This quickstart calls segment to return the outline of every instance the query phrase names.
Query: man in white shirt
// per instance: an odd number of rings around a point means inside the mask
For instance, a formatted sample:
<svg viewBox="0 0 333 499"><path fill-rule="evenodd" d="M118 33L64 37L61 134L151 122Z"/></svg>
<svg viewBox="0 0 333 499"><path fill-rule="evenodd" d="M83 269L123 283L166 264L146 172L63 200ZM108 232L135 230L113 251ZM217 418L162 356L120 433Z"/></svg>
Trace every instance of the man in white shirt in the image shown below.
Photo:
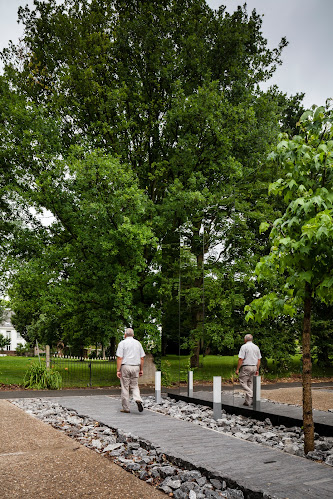
<svg viewBox="0 0 333 499"><path fill-rule="evenodd" d="M261 359L261 355L259 347L253 343L253 337L250 333L244 336L244 345L241 346L238 356L239 357L236 372L236 374L239 374L239 381L241 385L245 392L245 400L243 405L248 406L252 405L253 391L253 375L259 375L259 370Z"/></svg>
<svg viewBox="0 0 333 499"><path fill-rule="evenodd" d="M142 401L138 384L138 378L143 375L143 369L145 353L140 342L134 338L134 330L128 327L125 331L124 339L119 343L116 354L117 358L117 376L120 380L121 386L121 392L122 410L119 412L129 413L130 410L129 392L131 388L133 398L137 405L139 412L143 411Z"/></svg>

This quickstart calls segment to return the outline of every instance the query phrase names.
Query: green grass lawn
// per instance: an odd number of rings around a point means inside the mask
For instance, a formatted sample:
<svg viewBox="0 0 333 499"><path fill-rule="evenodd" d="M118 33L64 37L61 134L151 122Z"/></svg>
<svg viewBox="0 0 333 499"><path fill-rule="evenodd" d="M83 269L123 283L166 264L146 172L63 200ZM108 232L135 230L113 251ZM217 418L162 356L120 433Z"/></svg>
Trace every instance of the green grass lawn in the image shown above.
<svg viewBox="0 0 333 499"><path fill-rule="evenodd" d="M97 387L112 386L119 386L119 380L116 375L116 361L90 360L85 359L84 361L79 360L61 359L57 359L50 364L54 369L58 371L62 377L64 388L73 387L84 387L93 386Z"/></svg>
<svg viewBox="0 0 333 499"><path fill-rule="evenodd" d="M209 355L204 357L200 356L199 367L194 369L193 377L194 381L212 381L213 376L221 376L223 381L236 379L235 372L238 360L238 356L215 356ZM189 356L183 356L179 359L178 355L169 355L162 358L162 372L167 383L187 382L187 373L189 369ZM270 359L268 361L268 366L265 371L261 370L262 377L268 380L272 380L280 378L289 378L297 375L301 375L301 355L294 355L291 360L288 368L280 365ZM321 368L315 363L313 365L313 377L333 377L333 366L325 369Z"/></svg>
<svg viewBox="0 0 333 499"><path fill-rule="evenodd" d="M7 385L22 385L24 375L29 366L35 359L31 357L25 357L7 356L5 357L0 357L0 383Z"/></svg>
<svg viewBox="0 0 333 499"><path fill-rule="evenodd" d="M237 363L238 356L215 356L209 355L204 357L200 355L200 366L194 369L193 377L194 381L212 381L213 376L220 376L224 379L230 379L234 376ZM162 358L162 373L165 374L165 380L169 380L174 383L183 382L187 381L187 374L189 369L189 356L181 356L180 358L176 355L169 355Z"/></svg>
<svg viewBox="0 0 333 499"><path fill-rule="evenodd" d="M83 361L66 359L58 360L51 362L51 366L61 374L63 382L63 388L92 386L96 387L111 386L119 386L119 381L116 375L116 361L88 360ZM200 355L200 366L194 370L194 382L212 382L213 376L221 376L223 381L236 380L235 372L238 356L215 356L209 355L204 357ZM0 358L0 384L9 385L22 385L25 372L32 362L38 362L38 358L5 356ZM168 355L162 358L162 378L164 386L170 386L179 382L186 382L189 368L189 356ZM290 377L301 374L301 357L297 355L292 358L289 369L283 369L277 364L269 360L267 370L261 373L264 378L271 380ZM333 366L324 370L313 364L313 377L333 377ZM41 358L41 362L45 362L45 359Z"/></svg>
<svg viewBox="0 0 333 499"><path fill-rule="evenodd" d="M110 386L119 385L119 381L116 375L116 364L100 360L95 360L91 361L87 360L83 361L66 359L62 360L58 360L51 362L51 366L61 374L63 382L63 388L76 387L99 386ZM23 381L24 375L29 366L33 362L38 362L38 357L18 357L9 356L5 357L0 357L0 384L11 385L22 385ZM45 362L45 358L41 358L41 362ZM88 365L91 364L91 369Z"/></svg>

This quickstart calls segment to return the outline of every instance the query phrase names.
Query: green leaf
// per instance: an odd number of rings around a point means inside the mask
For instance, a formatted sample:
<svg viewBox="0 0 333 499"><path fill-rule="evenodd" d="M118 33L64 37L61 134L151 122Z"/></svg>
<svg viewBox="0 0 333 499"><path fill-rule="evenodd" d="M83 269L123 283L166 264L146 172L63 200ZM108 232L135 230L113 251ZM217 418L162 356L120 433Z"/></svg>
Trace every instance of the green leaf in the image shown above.
<svg viewBox="0 0 333 499"><path fill-rule="evenodd" d="M263 222L260 224L259 231L260 234L266 231L270 228L270 224L266 222Z"/></svg>
<svg viewBox="0 0 333 499"><path fill-rule="evenodd" d="M301 281L305 281L309 283L311 283L313 276L313 272L311 270L307 270L309 271L300 272L299 277Z"/></svg>
<svg viewBox="0 0 333 499"><path fill-rule="evenodd" d="M312 116L312 111L308 110L304 112L301 116L299 121L302 122L303 122L308 119L309 116Z"/></svg>
<svg viewBox="0 0 333 499"><path fill-rule="evenodd" d="M313 121L318 121L318 120L323 118L325 110L326 109L322 106L318 107L317 107L314 113L313 119L315 120Z"/></svg>

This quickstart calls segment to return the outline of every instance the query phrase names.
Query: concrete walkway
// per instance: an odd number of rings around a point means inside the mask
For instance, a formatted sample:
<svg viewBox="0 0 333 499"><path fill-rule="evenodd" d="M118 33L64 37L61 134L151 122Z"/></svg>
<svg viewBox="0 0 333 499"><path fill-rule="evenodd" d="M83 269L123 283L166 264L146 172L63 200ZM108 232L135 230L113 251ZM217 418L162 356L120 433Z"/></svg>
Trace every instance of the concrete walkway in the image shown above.
<svg viewBox="0 0 333 499"><path fill-rule="evenodd" d="M130 414L120 413L120 401L118 397L101 395L92 397L88 396L65 397L54 399L66 408L76 410L80 416L88 416L112 428L116 428L129 433L143 440L148 441L168 455L183 460L198 468L203 468L218 475L230 484L234 483L246 490L249 497L263 497L267 496L284 499L325 499L333 496L333 469L326 465L295 456L257 444L226 435L180 420L147 410L140 414L133 405Z"/></svg>
<svg viewBox="0 0 333 499"><path fill-rule="evenodd" d="M0 400L0 497L8 499L34 499L75 498L122 499L126 498L133 499L165 499L165 494L134 476L99 454L83 446L63 433L27 414L6 400Z"/></svg>

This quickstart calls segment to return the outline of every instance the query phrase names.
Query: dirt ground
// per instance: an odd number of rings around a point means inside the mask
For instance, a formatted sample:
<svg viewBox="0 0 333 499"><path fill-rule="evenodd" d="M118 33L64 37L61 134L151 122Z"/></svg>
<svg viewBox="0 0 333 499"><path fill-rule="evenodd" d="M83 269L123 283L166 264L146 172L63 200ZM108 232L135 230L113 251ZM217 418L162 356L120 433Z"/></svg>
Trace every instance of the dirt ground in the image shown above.
<svg viewBox="0 0 333 499"><path fill-rule="evenodd" d="M286 383L286 387L269 390L262 390L261 395L262 399L267 399L278 402L285 403L289 404L302 405L302 387L289 387ZM331 408L333 411L333 382L331 386L316 387L312 387L313 408L318 410L327 411Z"/></svg>
<svg viewBox="0 0 333 499"><path fill-rule="evenodd" d="M87 448L59 431L29 415L6 400L0 400L0 472L1 482L0 497L11 499L57 499L61 498L76 499L94 498L103 499L165 499L165 494L133 475L103 456Z"/></svg>

